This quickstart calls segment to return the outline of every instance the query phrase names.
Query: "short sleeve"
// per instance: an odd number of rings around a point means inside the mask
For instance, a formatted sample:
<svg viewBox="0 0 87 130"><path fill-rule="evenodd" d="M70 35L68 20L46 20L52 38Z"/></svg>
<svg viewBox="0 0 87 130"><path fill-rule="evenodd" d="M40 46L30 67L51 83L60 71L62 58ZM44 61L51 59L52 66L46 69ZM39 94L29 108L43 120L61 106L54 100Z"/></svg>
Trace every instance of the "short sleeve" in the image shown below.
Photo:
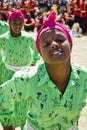
<svg viewBox="0 0 87 130"><path fill-rule="evenodd" d="M3 127L4 126L10 126L10 125L14 127L20 126L23 127L24 123L25 125L27 110L28 112L28 104L26 95L27 89L27 85L26 80L25 80L21 77L16 77L8 81L2 85L0 87L0 121ZM26 85L26 89L25 87Z"/></svg>
<svg viewBox="0 0 87 130"><path fill-rule="evenodd" d="M2 85L0 87L0 122L1 122L3 126L7 126L12 125L14 113L14 105L16 97L17 97L15 87L13 80L9 80L11 81L8 81Z"/></svg>
<svg viewBox="0 0 87 130"><path fill-rule="evenodd" d="M35 39L32 37L30 37L29 42L30 42L30 46L32 50L31 63L32 64L36 64L36 63L40 58L40 56L38 52L37 51L35 44Z"/></svg>

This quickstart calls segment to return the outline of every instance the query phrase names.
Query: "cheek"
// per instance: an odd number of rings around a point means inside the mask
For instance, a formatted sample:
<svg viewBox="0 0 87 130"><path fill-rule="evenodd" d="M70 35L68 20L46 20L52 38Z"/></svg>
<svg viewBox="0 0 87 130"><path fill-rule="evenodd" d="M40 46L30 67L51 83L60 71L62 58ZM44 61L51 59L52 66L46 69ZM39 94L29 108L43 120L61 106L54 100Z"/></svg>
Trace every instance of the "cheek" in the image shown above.
<svg viewBox="0 0 87 130"><path fill-rule="evenodd" d="M46 54L45 50L42 48L41 49L41 55L43 58Z"/></svg>
<svg viewBox="0 0 87 130"><path fill-rule="evenodd" d="M10 29L13 30L14 30L14 26L12 25L10 25Z"/></svg>
<svg viewBox="0 0 87 130"><path fill-rule="evenodd" d="M49 57L48 49L44 48L41 48L41 55L43 59L47 59L48 55Z"/></svg>
<svg viewBox="0 0 87 130"><path fill-rule="evenodd" d="M69 43L68 48L69 52L71 52L71 48Z"/></svg>
<svg viewBox="0 0 87 130"><path fill-rule="evenodd" d="M68 52L71 52L71 48L69 42L67 40L66 43L65 41L63 45L62 43L62 47Z"/></svg>
<svg viewBox="0 0 87 130"><path fill-rule="evenodd" d="M42 47L41 49L41 53L44 55L48 55L49 51L49 47Z"/></svg>
<svg viewBox="0 0 87 130"><path fill-rule="evenodd" d="M43 56L46 52L46 47L44 47L44 46L40 44L40 51Z"/></svg>

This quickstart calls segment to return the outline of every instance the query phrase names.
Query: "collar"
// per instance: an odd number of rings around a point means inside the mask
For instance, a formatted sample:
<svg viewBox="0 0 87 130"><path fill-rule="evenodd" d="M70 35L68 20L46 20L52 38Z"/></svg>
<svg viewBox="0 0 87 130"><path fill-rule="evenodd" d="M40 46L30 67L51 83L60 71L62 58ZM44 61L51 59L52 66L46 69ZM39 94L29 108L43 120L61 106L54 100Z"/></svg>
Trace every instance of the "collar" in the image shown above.
<svg viewBox="0 0 87 130"><path fill-rule="evenodd" d="M46 83L47 83L49 87L55 87L55 85L51 80L46 70L45 64L44 63L40 65L38 69L39 85L40 86L41 86L45 84ZM72 63L71 66L71 74L69 80L70 83L71 81L74 86L75 82L79 77L78 73L79 69L78 66L76 70L76 65Z"/></svg>

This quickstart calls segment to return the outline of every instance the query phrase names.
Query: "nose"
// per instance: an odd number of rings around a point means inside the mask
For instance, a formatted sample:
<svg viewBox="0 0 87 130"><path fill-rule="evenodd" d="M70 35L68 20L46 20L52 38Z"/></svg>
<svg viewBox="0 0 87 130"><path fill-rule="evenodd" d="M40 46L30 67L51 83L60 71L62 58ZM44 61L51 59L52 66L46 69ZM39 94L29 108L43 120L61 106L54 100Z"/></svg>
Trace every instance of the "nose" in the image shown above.
<svg viewBox="0 0 87 130"><path fill-rule="evenodd" d="M54 41L53 41L51 45L51 47L52 49L60 47L59 46L59 44Z"/></svg>

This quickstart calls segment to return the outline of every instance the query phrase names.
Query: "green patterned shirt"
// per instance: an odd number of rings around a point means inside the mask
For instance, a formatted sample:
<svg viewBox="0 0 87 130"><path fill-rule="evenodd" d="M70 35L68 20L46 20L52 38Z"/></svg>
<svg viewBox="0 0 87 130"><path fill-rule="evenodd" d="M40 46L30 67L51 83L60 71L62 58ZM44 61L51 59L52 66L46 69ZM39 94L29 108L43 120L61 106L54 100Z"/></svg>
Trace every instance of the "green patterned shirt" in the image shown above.
<svg viewBox="0 0 87 130"><path fill-rule="evenodd" d="M0 86L0 120L2 123L2 125L8 125L19 126L23 126L25 122L26 118L30 126L36 130L66 130L70 128L77 122L79 117L80 117L80 113L82 109L87 103L87 69L74 64L71 65L71 73L68 84L65 91L63 95L62 94L55 85L50 79L44 64L40 64L42 65L26 68L24 68L20 71L14 74L13 79L12 79Z"/></svg>
<svg viewBox="0 0 87 130"><path fill-rule="evenodd" d="M9 29L9 24L7 22L0 20L0 35L8 31Z"/></svg>
<svg viewBox="0 0 87 130"><path fill-rule="evenodd" d="M0 49L4 50L3 51L3 55L5 63L6 63L13 66L25 66L29 64L36 64L36 61L39 60L39 56L37 50L36 51L35 41L33 37L31 36L30 35L30 34L24 31L21 32L21 36L17 39L19 40L17 40L13 37L12 36L9 30L8 32L7 32L0 36Z"/></svg>

